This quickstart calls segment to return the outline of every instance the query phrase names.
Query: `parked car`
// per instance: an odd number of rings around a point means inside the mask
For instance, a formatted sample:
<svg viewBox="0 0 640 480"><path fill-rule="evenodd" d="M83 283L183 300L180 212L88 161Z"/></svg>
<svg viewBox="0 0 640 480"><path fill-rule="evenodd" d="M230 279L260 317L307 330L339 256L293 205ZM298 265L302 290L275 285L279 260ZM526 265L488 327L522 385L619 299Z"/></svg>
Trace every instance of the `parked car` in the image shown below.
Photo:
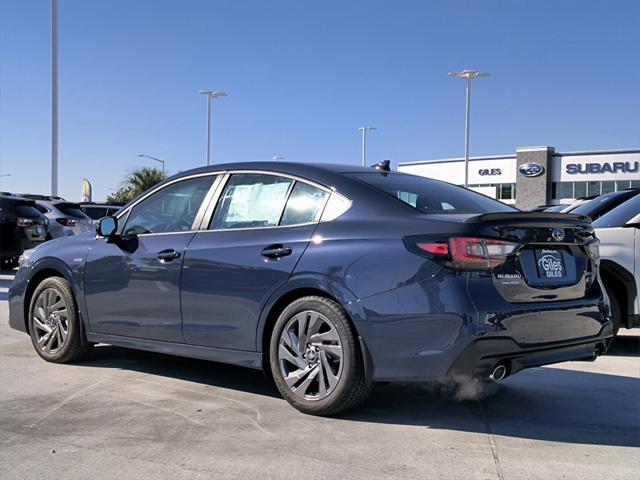
<svg viewBox="0 0 640 480"><path fill-rule="evenodd" d="M581 197L574 200L568 204L562 204L550 206L544 209L544 211L551 212L570 213L578 207L588 203L592 200L598 197L598 195L593 195L586 197Z"/></svg>
<svg viewBox="0 0 640 480"><path fill-rule="evenodd" d="M40 200L49 201L60 200L64 201L65 199L63 197L38 194L32 194L26 193L24 194L19 194L21 197L30 199L35 200Z"/></svg>
<svg viewBox="0 0 640 480"><path fill-rule="evenodd" d="M375 381L417 381L464 378L499 381L526 368L571 360L593 360L607 349L613 334L608 305L598 277L597 241L588 218L576 215L522 212L493 199L447 183L408 174L343 165L259 162L199 168L173 176L123 208L116 216L100 219L98 231L44 244L25 258L9 291L10 326L29 333L36 352L48 362L70 362L86 356L96 342L206 359L266 370L273 377L281 395L297 409L310 414L327 415L348 409L364 399Z"/></svg>
<svg viewBox="0 0 640 480"><path fill-rule="evenodd" d="M92 202L80 202L79 205L82 211L93 220L98 220L103 217L115 215L119 211L123 205L121 204L112 204Z"/></svg>
<svg viewBox="0 0 640 480"><path fill-rule="evenodd" d="M35 202L35 207L44 215L49 219L49 230L48 239L64 237L90 231L93 231L92 221L80 208L78 204L61 200L46 201L44 200L39 200Z"/></svg>
<svg viewBox="0 0 640 480"><path fill-rule="evenodd" d="M35 207L35 201L13 196L0 196L0 263L3 268L13 268L18 265L18 259L25 249L31 248L44 241L48 232L48 221Z"/></svg>
<svg viewBox="0 0 640 480"><path fill-rule="evenodd" d="M596 197L591 200L572 209L570 212L575 214L587 216L592 220L596 220L619 205L640 193L640 188L630 188L601 195Z"/></svg>
<svg viewBox="0 0 640 480"><path fill-rule="evenodd" d="M601 277L610 300L615 333L620 328L631 328L640 326L640 302L639 298L640 276L640 195L636 195L593 222L600 245L601 264L600 265Z"/></svg>

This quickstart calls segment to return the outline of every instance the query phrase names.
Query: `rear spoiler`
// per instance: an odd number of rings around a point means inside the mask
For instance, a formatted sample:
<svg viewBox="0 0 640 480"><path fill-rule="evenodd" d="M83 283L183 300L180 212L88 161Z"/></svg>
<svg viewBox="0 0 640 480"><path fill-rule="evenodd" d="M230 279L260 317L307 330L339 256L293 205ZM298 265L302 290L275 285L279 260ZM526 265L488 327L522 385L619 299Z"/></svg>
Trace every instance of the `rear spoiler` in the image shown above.
<svg viewBox="0 0 640 480"><path fill-rule="evenodd" d="M568 213L548 212L497 212L483 214L467 218L463 223L505 222L503 221L530 221L537 222L562 221L591 223L591 218L587 216Z"/></svg>

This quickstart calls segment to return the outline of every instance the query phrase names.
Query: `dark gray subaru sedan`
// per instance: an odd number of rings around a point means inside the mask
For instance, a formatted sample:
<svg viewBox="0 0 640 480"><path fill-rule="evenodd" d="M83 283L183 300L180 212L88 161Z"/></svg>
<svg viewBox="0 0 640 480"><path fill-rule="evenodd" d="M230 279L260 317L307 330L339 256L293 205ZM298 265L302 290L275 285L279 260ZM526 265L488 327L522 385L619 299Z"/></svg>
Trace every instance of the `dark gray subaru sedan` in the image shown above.
<svg viewBox="0 0 640 480"><path fill-rule="evenodd" d="M424 381L459 377L498 381L525 368L572 360L592 360L607 350L612 334L609 308L598 273L598 241L587 217L564 214L521 212L485 196L442 182L390 171L384 163L373 170L345 165L277 163L242 163L191 170L172 177L123 208L116 216L101 219L95 232L49 242L25 253L10 292L10 325L29 334L36 352L48 362L72 362L87 356L96 342L217 361L266 370L285 399L302 412L326 416L349 408L364 399L375 381Z"/></svg>

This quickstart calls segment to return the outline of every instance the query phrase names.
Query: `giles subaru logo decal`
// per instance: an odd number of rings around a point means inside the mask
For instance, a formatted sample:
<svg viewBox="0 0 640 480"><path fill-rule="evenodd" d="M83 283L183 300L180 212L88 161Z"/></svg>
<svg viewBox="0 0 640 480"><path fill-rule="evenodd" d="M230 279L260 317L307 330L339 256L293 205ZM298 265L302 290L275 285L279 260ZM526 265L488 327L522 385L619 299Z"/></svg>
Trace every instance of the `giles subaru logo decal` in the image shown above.
<svg viewBox="0 0 640 480"><path fill-rule="evenodd" d="M543 166L537 163L526 163L519 166L518 170L523 176L528 177L536 177L544 173L545 170Z"/></svg>

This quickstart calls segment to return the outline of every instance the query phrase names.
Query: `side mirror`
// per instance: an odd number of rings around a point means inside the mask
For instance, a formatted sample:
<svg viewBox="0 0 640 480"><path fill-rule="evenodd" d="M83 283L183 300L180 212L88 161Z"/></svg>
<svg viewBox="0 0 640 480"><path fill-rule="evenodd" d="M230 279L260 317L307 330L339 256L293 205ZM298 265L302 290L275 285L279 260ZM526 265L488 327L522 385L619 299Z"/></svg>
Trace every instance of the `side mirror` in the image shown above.
<svg viewBox="0 0 640 480"><path fill-rule="evenodd" d="M113 239L116 235L118 223L117 218L108 216L110 217L104 217L100 219L96 229L98 235L102 236L108 239Z"/></svg>

